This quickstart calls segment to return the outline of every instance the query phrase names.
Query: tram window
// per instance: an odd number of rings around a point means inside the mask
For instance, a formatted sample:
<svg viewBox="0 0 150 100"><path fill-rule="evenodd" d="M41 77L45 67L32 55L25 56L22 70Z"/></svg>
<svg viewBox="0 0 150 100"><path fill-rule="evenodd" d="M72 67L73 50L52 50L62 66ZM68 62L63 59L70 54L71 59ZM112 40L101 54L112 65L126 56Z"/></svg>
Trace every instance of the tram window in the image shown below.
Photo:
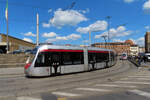
<svg viewBox="0 0 150 100"><path fill-rule="evenodd" d="M100 62L104 60L103 55L102 53L97 53L96 56L96 62Z"/></svg>
<svg viewBox="0 0 150 100"><path fill-rule="evenodd" d="M89 52L88 57L89 62L97 60L96 59L96 53L90 53Z"/></svg>
<svg viewBox="0 0 150 100"><path fill-rule="evenodd" d="M109 53L105 54L103 54L105 62L107 60L109 60Z"/></svg>
<svg viewBox="0 0 150 100"><path fill-rule="evenodd" d="M36 60L35 66L37 67L44 66L45 61L45 57L44 53L39 53L39 54Z"/></svg>
<svg viewBox="0 0 150 100"><path fill-rule="evenodd" d="M83 64L83 53L78 53L74 52L76 53L72 53L73 64Z"/></svg>
<svg viewBox="0 0 150 100"><path fill-rule="evenodd" d="M39 53L38 57L37 58L35 63L35 67L45 67L50 66L51 63L50 58L50 54L49 53L45 53L43 52L44 53Z"/></svg>
<svg viewBox="0 0 150 100"><path fill-rule="evenodd" d="M69 52L64 52L63 55L63 63L64 65L68 65L72 64L72 60L71 53Z"/></svg>
<svg viewBox="0 0 150 100"><path fill-rule="evenodd" d="M56 53L53 53L52 55L52 59L51 60L55 62L60 62L60 54Z"/></svg>

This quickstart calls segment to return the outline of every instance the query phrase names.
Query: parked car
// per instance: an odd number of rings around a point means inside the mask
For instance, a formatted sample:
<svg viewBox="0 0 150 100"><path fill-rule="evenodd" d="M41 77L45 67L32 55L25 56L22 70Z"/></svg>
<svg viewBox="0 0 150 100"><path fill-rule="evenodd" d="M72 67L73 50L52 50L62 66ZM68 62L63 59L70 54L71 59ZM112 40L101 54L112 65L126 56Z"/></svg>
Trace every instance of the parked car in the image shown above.
<svg viewBox="0 0 150 100"><path fill-rule="evenodd" d="M13 50L15 51L8 53L11 54L19 54L25 52L22 50Z"/></svg>
<svg viewBox="0 0 150 100"><path fill-rule="evenodd" d="M4 53L2 49L0 49L0 54L3 54Z"/></svg>
<svg viewBox="0 0 150 100"><path fill-rule="evenodd" d="M147 61L150 61L150 53L145 53L145 57L147 58Z"/></svg>
<svg viewBox="0 0 150 100"><path fill-rule="evenodd" d="M23 52L26 54L30 54L33 50L32 49L28 49Z"/></svg>

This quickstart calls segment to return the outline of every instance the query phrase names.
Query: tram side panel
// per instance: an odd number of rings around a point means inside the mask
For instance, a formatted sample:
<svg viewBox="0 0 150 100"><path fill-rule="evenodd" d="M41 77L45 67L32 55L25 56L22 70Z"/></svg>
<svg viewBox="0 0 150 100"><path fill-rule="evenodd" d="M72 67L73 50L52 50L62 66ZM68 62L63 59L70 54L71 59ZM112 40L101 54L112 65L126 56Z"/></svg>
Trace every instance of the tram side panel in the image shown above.
<svg viewBox="0 0 150 100"><path fill-rule="evenodd" d="M99 53L96 55L97 69L105 68L106 67L106 63L108 54L103 53Z"/></svg>
<svg viewBox="0 0 150 100"><path fill-rule="evenodd" d="M88 51L85 47L84 52L84 59L83 57L84 61L84 71L89 71L89 67L88 58Z"/></svg>
<svg viewBox="0 0 150 100"><path fill-rule="evenodd" d="M81 52L63 52L62 55L62 59L61 70L61 74L69 73L80 72L81 72L85 70L84 67L84 58L83 54L85 53Z"/></svg>

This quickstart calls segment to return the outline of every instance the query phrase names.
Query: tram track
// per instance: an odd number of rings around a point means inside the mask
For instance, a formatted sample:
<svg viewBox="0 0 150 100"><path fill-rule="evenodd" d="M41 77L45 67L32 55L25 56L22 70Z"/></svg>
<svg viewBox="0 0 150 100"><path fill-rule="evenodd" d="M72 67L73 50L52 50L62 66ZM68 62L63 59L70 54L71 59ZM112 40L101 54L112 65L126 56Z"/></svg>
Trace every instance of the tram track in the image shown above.
<svg viewBox="0 0 150 100"><path fill-rule="evenodd" d="M104 70L104 72L98 71L88 72L92 75L89 77L84 77L90 74L86 73L77 74L77 76L75 76L76 74L71 75L67 76L68 75L64 76L59 77L59 76L51 78L41 79L30 79L20 80L20 78L18 82L16 79L16 83L12 83L0 85L1 87L5 87L10 86L7 88L0 89L0 94L1 92L5 93L9 93L13 92L15 96L16 95L27 95L32 93L36 93L48 91L55 91L59 89L63 89L70 88L75 86L84 85L93 84L93 82L99 82L102 80L98 80L104 78L107 76L108 77L112 76L112 74L115 74L122 73L129 70L130 69L130 65L128 68L120 67L122 66L117 64L117 66ZM31 80L30 82L28 81ZM108 76L108 72L109 74ZM102 81L104 81L103 79ZM107 78L106 79L107 81ZM34 80L36 81L33 81Z"/></svg>
<svg viewBox="0 0 150 100"><path fill-rule="evenodd" d="M32 79L34 80L30 79L28 80L33 80L31 81L24 81L27 80L29 79L22 80L12 80L15 81L11 83L11 82L11 80L9 80L10 83L6 84L4 84L4 86L7 85L15 85L19 86L19 84L22 85L30 84L34 84L34 82L37 83L37 82L41 82L42 81L44 83L48 83L46 82L52 81L50 82L55 84L55 82L59 81L63 82L64 80L66 83L66 78L68 80L73 79L71 80L75 80L76 77L78 80L83 80L80 78L83 77L83 79L89 80L89 78L85 78L85 77L78 74L79 76L74 76L74 78L71 74L71 77L69 74L69 77L66 77L66 76L62 78L55 79L55 76L53 79L49 78L46 78L46 80L44 79L37 79L39 80L34 79L36 80ZM102 75L98 75L97 74L100 72L92 73L90 72L87 74L91 74L89 73L93 74L90 76L90 79L92 79L100 77ZM100 74L104 74L111 71L108 71ZM121 69L119 68L115 70ZM84 75L84 73L82 74L82 75ZM0 85L3 86L3 84ZM75 75L76 75L76 74L72 74ZM95 76L96 74L97 75L97 76ZM86 74L85 76L87 76ZM59 77L58 75L57 77Z"/></svg>
<svg viewBox="0 0 150 100"><path fill-rule="evenodd" d="M9 78L9 82L7 85L17 85L18 86L20 83L22 85L23 82L23 85L28 84L32 84L32 82L41 82L41 81L45 82L45 83L49 81L54 82L55 81L57 81L55 82L60 81L68 79L67 80L74 78L78 78L77 79L82 77L85 78L85 76L89 75L90 74L92 75L90 77L92 78L96 76L94 75L97 75L99 73L104 74L110 72L114 70L117 70L121 68L119 67L115 67L115 69L110 68L99 70L94 71L90 72L79 73L75 74L67 75L57 76L53 77L41 78L37 79L39 78L31 78L19 77L14 78L13 76L13 78ZM3 82L5 86L7 84L5 84L8 80L6 79L0 79L1 80L5 80L0 83L1 87L3 84ZM27 80L29 81L24 81ZM118 66L120 66L119 64ZM19 80L17 79L19 78ZM18 82L19 84L17 84Z"/></svg>

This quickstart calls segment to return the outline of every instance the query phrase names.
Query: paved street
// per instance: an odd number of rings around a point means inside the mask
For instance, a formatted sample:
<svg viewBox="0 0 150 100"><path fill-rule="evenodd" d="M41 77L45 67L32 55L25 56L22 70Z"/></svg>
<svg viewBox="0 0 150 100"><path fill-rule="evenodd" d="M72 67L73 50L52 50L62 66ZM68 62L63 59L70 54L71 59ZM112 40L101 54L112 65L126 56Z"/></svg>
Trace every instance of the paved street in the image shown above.
<svg viewBox="0 0 150 100"><path fill-rule="evenodd" d="M0 100L53 100L104 100L134 100L132 99L141 100L149 100L150 96L150 72L147 67L139 68L135 67L134 65L127 61L119 61L116 65L111 68L105 69L89 72L58 76L42 78L26 78L23 73L18 74L14 75L4 75L0 76Z"/></svg>

